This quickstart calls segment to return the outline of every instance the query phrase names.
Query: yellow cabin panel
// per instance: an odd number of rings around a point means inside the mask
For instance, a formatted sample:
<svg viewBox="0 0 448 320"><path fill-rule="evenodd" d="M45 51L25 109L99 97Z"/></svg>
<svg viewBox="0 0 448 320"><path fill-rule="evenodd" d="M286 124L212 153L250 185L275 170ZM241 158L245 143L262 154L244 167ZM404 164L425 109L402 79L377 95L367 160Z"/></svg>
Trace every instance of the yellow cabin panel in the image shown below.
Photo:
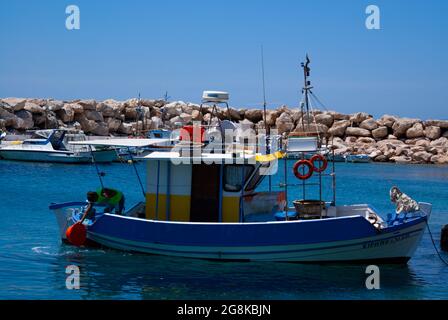
<svg viewBox="0 0 448 320"><path fill-rule="evenodd" d="M238 197L225 197L224 195L222 203L222 222L229 223L235 222L239 222L239 216L240 198Z"/></svg>
<svg viewBox="0 0 448 320"><path fill-rule="evenodd" d="M180 195L170 195L170 221L179 221L188 222L190 219L190 196ZM146 194L146 219L165 221L167 220L166 213L166 194L159 194L158 210L158 214L156 216L156 194Z"/></svg>

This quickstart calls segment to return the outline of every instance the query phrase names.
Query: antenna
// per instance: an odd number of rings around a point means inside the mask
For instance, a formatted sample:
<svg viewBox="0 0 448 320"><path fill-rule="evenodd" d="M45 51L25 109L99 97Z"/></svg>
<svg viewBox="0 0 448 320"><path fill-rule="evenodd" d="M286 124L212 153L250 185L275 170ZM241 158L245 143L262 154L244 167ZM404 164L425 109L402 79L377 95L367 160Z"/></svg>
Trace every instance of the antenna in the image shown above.
<svg viewBox="0 0 448 320"><path fill-rule="evenodd" d="M264 49L262 44L261 47L261 57L262 77L263 95L264 123L265 129L267 134L269 134L269 130L270 131L267 125L267 121L266 116L267 112L266 110L267 106L266 97L265 78L264 59Z"/></svg>

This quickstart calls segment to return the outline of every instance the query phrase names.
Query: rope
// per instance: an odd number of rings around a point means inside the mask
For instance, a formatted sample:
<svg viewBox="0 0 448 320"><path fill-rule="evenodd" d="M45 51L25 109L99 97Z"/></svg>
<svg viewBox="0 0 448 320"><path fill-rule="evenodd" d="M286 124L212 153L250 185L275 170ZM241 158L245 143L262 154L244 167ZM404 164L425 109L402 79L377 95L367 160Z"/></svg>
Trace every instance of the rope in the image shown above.
<svg viewBox="0 0 448 320"><path fill-rule="evenodd" d="M314 93L310 90L310 94L321 106L322 107L327 111L329 110L326 107Z"/></svg>
<svg viewBox="0 0 448 320"><path fill-rule="evenodd" d="M431 231L427 220L426 222L427 227L432 243L434 248L440 260L447 266L448 266L448 262L443 258L439 251L435 242Z"/></svg>

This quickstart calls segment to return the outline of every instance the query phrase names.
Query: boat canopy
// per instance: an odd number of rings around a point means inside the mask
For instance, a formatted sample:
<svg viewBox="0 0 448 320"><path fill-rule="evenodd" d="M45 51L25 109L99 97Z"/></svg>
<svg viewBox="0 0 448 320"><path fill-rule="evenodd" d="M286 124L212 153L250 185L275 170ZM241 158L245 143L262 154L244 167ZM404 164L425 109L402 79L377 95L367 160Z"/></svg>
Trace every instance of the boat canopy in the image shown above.
<svg viewBox="0 0 448 320"><path fill-rule="evenodd" d="M279 159L283 158L284 153L280 152L276 152L272 154L267 155L255 154L247 152L241 153L236 154L226 153L225 154L219 153L201 153L200 157L196 157L194 154L191 156L184 156L179 152L153 152L143 158L145 160L175 160L177 161L188 160L192 161L197 160L212 161L216 163L221 161L225 162L234 159L243 159L248 161L259 162L270 162Z"/></svg>
<svg viewBox="0 0 448 320"><path fill-rule="evenodd" d="M130 139L124 138L122 139L108 139L98 140L76 141L71 141L70 144L78 145L99 146L122 147L135 147L139 148L169 142L172 140L168 139Z"/></svg>

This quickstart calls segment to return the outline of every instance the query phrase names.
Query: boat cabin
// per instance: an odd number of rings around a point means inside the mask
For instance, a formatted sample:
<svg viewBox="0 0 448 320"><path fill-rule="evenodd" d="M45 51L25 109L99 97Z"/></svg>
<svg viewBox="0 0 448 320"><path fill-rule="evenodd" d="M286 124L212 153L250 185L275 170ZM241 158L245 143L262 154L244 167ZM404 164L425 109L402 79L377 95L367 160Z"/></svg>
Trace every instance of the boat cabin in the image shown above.
<svg viewBox="0 0 448 320"><path fill-rule="evenodd" d="M270 198L266 193L256 194L255 191L265 176L261 172L265 160L254 155L248 155L238 158L231 154L209 154L203 153L199 158L189 157L182 157L178 152L154 152L145 157L147 173L146 192L146 218L152 220L195 222L223 222L228 223L243 222L245 217L258 210L266 210L271 213L274 209L271 201L264 201L271 208L254 208L250 206L251 198L258 196L263 205L263 199ZM277 197L278 192L269 195Z"/></svg>

